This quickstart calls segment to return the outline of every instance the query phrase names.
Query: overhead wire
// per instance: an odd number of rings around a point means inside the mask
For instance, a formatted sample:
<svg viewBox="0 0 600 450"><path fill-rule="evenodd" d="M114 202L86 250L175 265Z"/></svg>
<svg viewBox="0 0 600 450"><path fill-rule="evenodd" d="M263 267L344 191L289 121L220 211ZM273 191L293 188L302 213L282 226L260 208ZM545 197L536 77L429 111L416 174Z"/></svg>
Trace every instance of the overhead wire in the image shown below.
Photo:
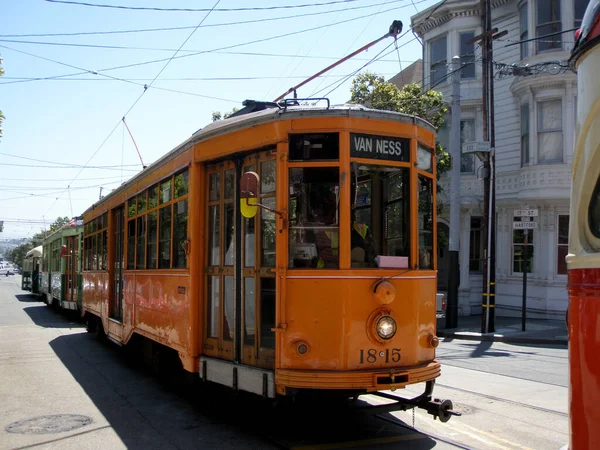
<svg viewBox="0 0 600 450"><path fill-rule="evenodd" d="M178 27L170 27L120 30L79 32L69 33L48 33L26 34L0 34L0 38L31 37L65 37L121 34L151 32L176 31L192 29L196 26L182 26ZM199 28L219 27L241 25L291 19L321 15L332 14L338 12L346 12L356 10L376 7L387 3L391 4L404 2L407 0L394 0L386 2L373 4L363 6L349 7L334 10L297 14L279 17L267 17L258 19L220 23L206 24ZM421 0L417 3L420 3L429 0Z"/></svg>
<svg viewBox="0 0 600 450"><path fill-rule="evenodd" d="M209 12L228 12L251 11L263 11L283 9L291 9L313 7L326 6L335 4L355 2L359 0L331 0L327 2L295 5L289 5L262 7L223 8L215 8L211 9L203 8L170 8L148 7L141 7L118 5L99 4L66 0L45 0L45 2L66 4L91 7L116 9L131 10L156 11L171 12Z"/></svg>
<svg viewBox="0 0 600 450"><path fill-rule="evenodd" d="M122 121L137 104L147 90L149 86L151 86L176 56L178 52L188 41L207 18L220 2L220 0L217 0L213 7L209 12L207 12L196 28L190 34L181 45L177 52L174 53L166 62L166 63L150 83L142 92L123 116L111 131L102 143L91 156L86 163L87 166L109 139ZM83 169L83 167L75 176L70 184L77 178ZM57 200L55 200L46 213L47 214L53 207ZM61 197L64 191L58 196Z"/></svg>
<svg viewBox="0 0 600 450"><path fill-rule="evenodd" d="M214 53L253 44L260 43L292 36L324 28L325 26L318 26L310 28L291 32L250 41L207 50L190 53L169 58L164 58L136 63L95 70L89 70L72 65L60 62L47 58L0 44L0 48L4 48L42 59L72 68L82 71L74 75L88 74L104 76L117 80L121 80L120 78L107 76L104 72L118 70L152 64L200 55L208 53ZM362 19L366 17L370 17L373 15L364 15L326 25L327 27L351 22ZM400 8L401 7L375 13L374 15L383 14ZM6 82L1 84L11 84L16 82ZM221 100L217 98L207 96L205 97ZM128 82L131 84L137 84L133 82ZM233 100L224 100L228 102Z"/></svg>

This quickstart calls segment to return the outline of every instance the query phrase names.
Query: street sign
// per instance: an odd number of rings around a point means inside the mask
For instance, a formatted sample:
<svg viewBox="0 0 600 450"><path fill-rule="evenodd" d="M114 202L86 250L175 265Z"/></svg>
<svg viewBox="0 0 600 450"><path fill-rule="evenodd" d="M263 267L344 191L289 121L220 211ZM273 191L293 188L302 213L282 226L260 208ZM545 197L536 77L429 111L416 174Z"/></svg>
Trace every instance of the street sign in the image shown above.
<svg viewBox="0 0 600 450"><path fill-rule="evenodd" d="M514 221L513 224L513 229L537 229L537 222L530 221L524 222L520 222Z"/></svg>
<svg viewBox="0 0 600 450"><path fill-rule="evenodd" d="M512 214L516 217L525 217L523 216L537 217L538 215L538 209L517 209L519 210L514 210L514 214Z"/></svg>

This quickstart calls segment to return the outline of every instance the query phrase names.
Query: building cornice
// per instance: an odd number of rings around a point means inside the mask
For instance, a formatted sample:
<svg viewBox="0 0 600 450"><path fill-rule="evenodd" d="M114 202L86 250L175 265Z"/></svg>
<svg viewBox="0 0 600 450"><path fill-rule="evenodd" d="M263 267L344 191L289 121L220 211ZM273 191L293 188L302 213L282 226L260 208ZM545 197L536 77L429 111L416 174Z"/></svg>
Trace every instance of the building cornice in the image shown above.
<svg viewBox="0 0 600 450"><path fill-rule="evenodd" d="M456 18L465 17L480 17L479 0L459 1L451 1L446 3L433 13L428 12L435 9L439 3L427 9L416 15L411 17L411 25L413 29L421 38L427 33L433 29L438 27ZM492 9L498 8L515 0L497 0L492 2Z"/></svg>

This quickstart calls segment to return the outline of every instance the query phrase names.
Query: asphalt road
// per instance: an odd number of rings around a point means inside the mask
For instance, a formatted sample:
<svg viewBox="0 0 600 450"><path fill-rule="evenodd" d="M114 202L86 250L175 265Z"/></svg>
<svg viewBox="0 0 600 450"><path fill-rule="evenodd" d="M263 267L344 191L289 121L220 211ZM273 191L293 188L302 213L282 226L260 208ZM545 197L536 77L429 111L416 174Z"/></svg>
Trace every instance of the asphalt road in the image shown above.
<svg viewBox="0 0 600 450"><path fill-rule="evenodd" d="M422 410L367 416L356 413L356 407L385 402L380 397L366 396L347 406L324 406L321 402L274 408L258 399L218 389L204 389L188 378L158 379L134 362L119 348L85 332L83 324L57 313L20 290L20 276L0 277L0 406L0 449L86 449L185 449L189 448L244 449L299 448L303 449L378 448L428 449L433 448L504 449L558 449L568 441L567 404L567 349L443 339L438 352L444 368L434 391L436 397L451 399L463 415L441 424ZM397 394L411 397L421 392L420 385Z"/></svg>

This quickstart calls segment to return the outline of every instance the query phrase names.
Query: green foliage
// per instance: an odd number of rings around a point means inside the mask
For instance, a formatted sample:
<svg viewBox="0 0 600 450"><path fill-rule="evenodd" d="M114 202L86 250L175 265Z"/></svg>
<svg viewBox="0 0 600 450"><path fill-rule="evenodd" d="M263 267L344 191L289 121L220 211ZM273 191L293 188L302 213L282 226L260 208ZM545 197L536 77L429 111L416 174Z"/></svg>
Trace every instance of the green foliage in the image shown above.
<svg viewBox="0 0 600 450"><path fill-rule="evenodd" d="M12 262L20 267L23 267L24 258L27 252L34 248L33 242L27 242L16 247L9 251L7 255L8 260L12 261Z"/></svg>
<svg viewBox="0 0 600 450"><path fill-rule="evenodd" d="M213 122L228 118L231 115L238 111L238 108L234 108L228 113L224 113L223 115L220 111L216 111L212 113L212 120Z"/></svg>
<svg viewBox="0 0 600 450"><path fill-rule="evenodd" d="M374 109L393 111L414 115L429 121L437 131L444 124L444 115L449 111L441 93L431 90L425 91L417 84L409 84L400 89L391 83L385 81L383 77L367 71L356 76L352 81L351 94L351 102L361 104ZM436 169L438 177L450 168L450 156L440 144L436 141L436 156L437 160Z"/></svg>
<svg viewBox="0 0 600 450"><path fill-rule="evenodd" d="M59 217L49 226L48 230L38 233L33 236L32 241L33 247L41 245L44 239L45 239L63 226L69 223L70 219L66 216L62 217Z"/></svg>

